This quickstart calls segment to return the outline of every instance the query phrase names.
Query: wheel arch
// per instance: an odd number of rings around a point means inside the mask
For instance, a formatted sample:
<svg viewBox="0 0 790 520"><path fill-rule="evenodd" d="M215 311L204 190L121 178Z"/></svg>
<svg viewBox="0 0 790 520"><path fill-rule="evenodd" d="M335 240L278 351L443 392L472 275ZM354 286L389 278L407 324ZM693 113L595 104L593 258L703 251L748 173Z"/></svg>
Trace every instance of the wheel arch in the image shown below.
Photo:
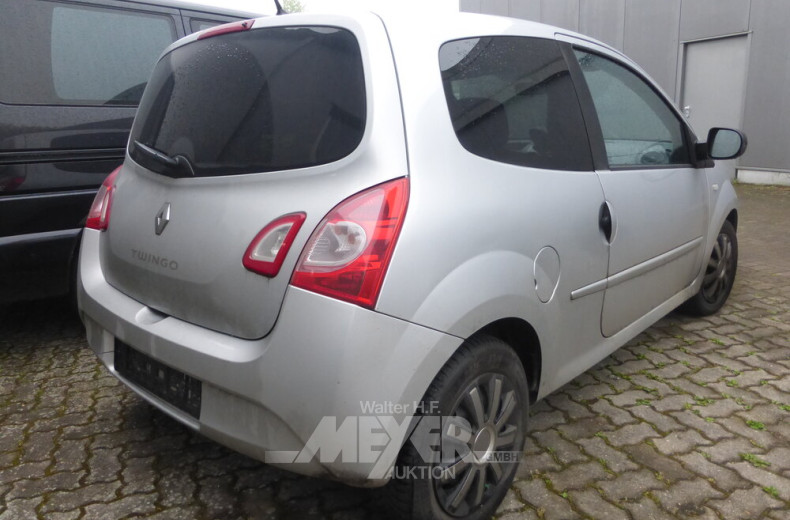
<svg viewBox="0 0 790 520"><path fill-rule="evenodd" d="M731 182L728 180L722 183L717 195L711 201L712 205L710 210L707 233L704 260L700 262L700 267L698 283L701 279L705 270L705 261L710 255L714 245L715 239L719 232L725 221L729 221L737 232L738 224L738 209L739 203L737 194Z"/></svg>
<svg viewBox="0 0 790 520"><path fill-rule="evenodd" d="M733 208L726 217L726 220L730 222L732 224L733 228L737 231L738 225L738 213L737 209Z"/></svg>
<svg viewBox="0 0 790 520"><path fill-rule="evenodd" d="M508 344L516 353L520 359L528 380L530 404L534 404L537 398L542 370L542 355L539 337L533 326L522 318L502 318L483 327L473 334L469 339L483 335L494 337Z"/></svg>

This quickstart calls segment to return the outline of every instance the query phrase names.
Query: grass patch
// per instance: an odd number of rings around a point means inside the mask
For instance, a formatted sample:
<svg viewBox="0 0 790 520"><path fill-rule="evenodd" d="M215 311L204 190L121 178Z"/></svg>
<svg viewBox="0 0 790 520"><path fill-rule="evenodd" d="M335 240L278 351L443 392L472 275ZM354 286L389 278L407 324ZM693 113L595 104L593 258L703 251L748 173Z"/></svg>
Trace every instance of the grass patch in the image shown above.
<svg viewBox="0 0 790 520"><path fill-rule="evenodd" d="M744 399L739 397L735 399L735 402L739 405L743 407L747 411L752 409L752 405L748 404Z"/></svg>
<svg viewBox="0 0 790 520"><path fill-rule="evenodd" d="M658 395L658 390L654 388L647 387L640 385L636 385L636 389L639 390L643 391L646 393L652 394L654 395Z"/></svg>
<svg viewBox="0 0 790 520"><path fill-rule="evenodd" d="M745 461L749 463L758 468L765 468L771 466L770 462L767 461L753 454L745 453L739 453L740 457Z"/></svg>
<svg viewBox="0 0 790 520"><path fill-rule="evenodd" d="M655 374L646 371L645 370L643 375L647 378L651 380L660 382L664 383L665 381L663 378Z"/></svg>
<svg viewBox="0 0 790 520"><path fill-rule="evenodd" d="M779 498L779 493L778 491L775 487L771 486L767 486L762 488L764 492L765 492L774 498Z"/></svg>
<svg viewBox="0 0 790 520"><path fill-rule="evenodd" d="M761 422L752 420L748 420L746 424L751 428L755 430L765 430L765 425Z"/></svg>
<svg viewBox="0 0 790 520"><path fill-rule="evenodd" d="M631 381L631 376L612 370L612 373L619 378L627 381Z"/></svg>

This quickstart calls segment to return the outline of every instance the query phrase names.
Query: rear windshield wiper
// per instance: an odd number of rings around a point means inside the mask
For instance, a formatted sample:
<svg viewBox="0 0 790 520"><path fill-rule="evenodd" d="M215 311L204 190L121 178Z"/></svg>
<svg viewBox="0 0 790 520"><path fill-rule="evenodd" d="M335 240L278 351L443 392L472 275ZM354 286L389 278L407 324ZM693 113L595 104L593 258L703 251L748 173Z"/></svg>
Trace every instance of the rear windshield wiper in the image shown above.
<svg viewBox="0 0 790 520"><path fill-rule="evenodd" d="M134 141L135 148L148 158L170 169L180 171L187 171L190 175L195 176L194 170L188 159L182 155L177 155L173 157L152 147L146 145L137 140Z"/></svg>

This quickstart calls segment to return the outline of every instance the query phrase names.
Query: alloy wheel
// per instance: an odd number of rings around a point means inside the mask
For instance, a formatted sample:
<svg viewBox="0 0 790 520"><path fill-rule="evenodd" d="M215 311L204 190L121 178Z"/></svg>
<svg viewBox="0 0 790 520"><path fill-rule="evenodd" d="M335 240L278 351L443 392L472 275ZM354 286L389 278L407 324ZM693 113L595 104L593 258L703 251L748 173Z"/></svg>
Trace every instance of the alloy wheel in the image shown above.
<svg viewBox="0 0 790 520"><path fill-rule="evenodd" d="M507 465L517 464L518 460L512 454L520 448L516 445L520 438L522 414L513 412L520 406L514 386L503 374L492 373L480 376L464 390L451 412L442 425L442 458L440 478L433 481L436 497L444 510L452 516L463 517L474 511L502 484L507 481Z"/></svg>
<svg viewBox="0 0 790 520"><path fill-rule="evenodd" d="M720 232L718 236L706 268L706 272L702 284L702 294L706 301L713 303L718 301L729 289L731 282L731 275L733 268L733 247L729 236L725 232Z"/></svg>

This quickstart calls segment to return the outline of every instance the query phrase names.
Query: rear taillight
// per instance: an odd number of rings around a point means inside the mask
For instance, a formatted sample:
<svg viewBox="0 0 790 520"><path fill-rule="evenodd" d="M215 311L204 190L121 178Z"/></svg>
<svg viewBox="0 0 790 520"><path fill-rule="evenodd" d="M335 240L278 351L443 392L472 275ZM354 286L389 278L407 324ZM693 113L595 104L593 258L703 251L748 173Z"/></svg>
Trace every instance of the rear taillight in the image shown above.
<svg viewBox="0 0 790 520"><path fill-rule="evenodd" d="M251 29L255 21L253 18L248 20L240 21L223 24L204 31L205 32L200 33L197 39L201 40L212 37L235 32L245 31Z"/></svg>
<svg viewBox="0 0 790 520"><path fill-rule="evenodd" d="M405 215L409 196L409 183L405 177L372 188L355 195L336 206L320 223L305 246L291 281L294 286L370 308L375 306Z"/></svg>
<svg viewBox="0 0 790 520"><path fill-rule="evenodd" d="M115 182L121 168L120 165L105 179L95 197L86 220L86 227L92 229L103 231L107 229L109 224L112 202L115 190Z"/></svg>
<svg viewBox="0 0 790 520"><path fill-rule="evenodd" d="M281 217L269 224L260 231L249 245L244 255L242 263L246 269L268 277L273 277L277 275L293 242L293 241L305 219L305 213L296 213Z"/></svg>

